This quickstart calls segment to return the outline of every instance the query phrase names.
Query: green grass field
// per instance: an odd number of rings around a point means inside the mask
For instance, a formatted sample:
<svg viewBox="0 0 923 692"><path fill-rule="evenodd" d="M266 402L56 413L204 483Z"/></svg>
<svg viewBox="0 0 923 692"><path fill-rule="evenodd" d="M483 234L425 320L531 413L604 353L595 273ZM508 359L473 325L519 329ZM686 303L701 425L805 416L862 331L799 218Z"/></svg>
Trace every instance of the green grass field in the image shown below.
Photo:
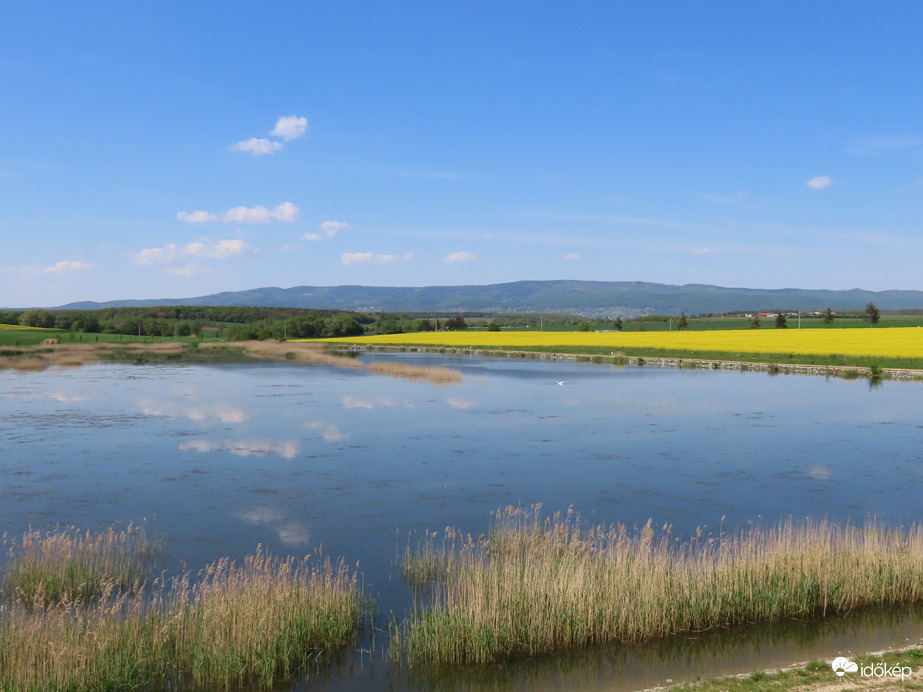
<svg viewBox="0 0 923 692"><path fill-rule="evenodd" d="M62 344L79 344L108 343L115 344L126 343L193 342L199 340L194 337L142 337L113 334L72 332L54 329L28 328L11 325L0 324L0 347L18 347L27 348L41 345L44 340L50 338L58 338ZM204 341L213 341L217 339L205 337Z"/></svg>

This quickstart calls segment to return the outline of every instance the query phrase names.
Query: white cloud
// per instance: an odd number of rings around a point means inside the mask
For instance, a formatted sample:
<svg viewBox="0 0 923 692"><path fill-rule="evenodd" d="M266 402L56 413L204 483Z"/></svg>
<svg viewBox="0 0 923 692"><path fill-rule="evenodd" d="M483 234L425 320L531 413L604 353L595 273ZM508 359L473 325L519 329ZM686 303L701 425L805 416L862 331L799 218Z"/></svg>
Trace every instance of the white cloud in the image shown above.
<svg viewBox="0 0 923 692"><path fill-rule="evenodd" d="M309 123L306 118L293 115L278 118L275 126L270 135L274 137L278 137L288 141L301 137L305 132Z"/></svg>
<svg viewBox="0 0 923 692"><path fill-rule="evenodd" d="M226 449L235 455L241 456L277 454L285 459L293 459L299 454L299 444L295 441L288 441L276 442L264 440L247 440L220 442L216 441L200 440L180 443L179 449L183 451L208 452L217 450ZM275 515L264 518L268 521L275 520Z"/></svg>
<svg viewBox="0 0 923 692"><path fill-rule="evenodd" d="M93 267L88 263L76 261L58 261L55 265L44 268L40 271L47 273L61 273L75 271L88 270Z"/></svg>
<svg viewBox="0 0 923 692"><path fill-rule="evenodd" d="M709 253L711 251L707 248L698 248L700 249L695 249L691 251L691 254L697 256L701 256Z"/></svg>
<svg viewBox="0 0 923 692"><path fill-rule="evenodd" d="M224 443L226 447L233 455L244 457L252 455L258 455L263 456L271 454L277 454L283 458L289 460L295 458L299 452L299 446L297 442L291 441L276 442L261 440L242 440L238 441Z"/></svg>
<svg viewBox="0 0 923 692"><path fill-rule="evenodd" d="M413 253L406 253L402 255L388 254L374 254L370 252L362 253L343 253L341 260L342 264L348 266L354 264L388 264L399 263L408 261L413 257Z"/></svg>
<svg viewBox="0 0 923 692"><path fill-rule="evenodd" d="M445 257L444 261L448 263L466 262L475 260L477 259L477 255L464 251L460 251L449 254Z"/></svg>
<svg viewBox="0 0 923 692"><path fill-rule="evenodd" d="M833 185L832 181L829 176L817 176L805 182L807 186L815 190L821 190Z"/></svg>
<svg viewBox="0 0 923 692"><path fill-rule="evenodd" d="M305 423L304 427L310 430L314 430L323 428L322 438L326 441L332 443L339 442L347 439L348 435L340 430L334 423L326 423L322 421L311 421Z"/></svg>
<svg viewBox="0 0 923 692"><path fill-rule="evenodd" d="M369 252L361 253L344 253L341 257L341 263L347 266L354 264L361 264L373 262L373 253Z"/></svg>
<svg viewBox="0 0 923 692"><path fill-rule="evenodd" d="M181 247L174 243L167 243L163 247L143 249L135 255L134 260L136 264L162 264L175 262L190 258L227 259L248 252L252 252L252 248L247 242L240 239L223 239L215 242L209 240L191 243L185 246ZM190 275L199 271L194 264L188 264L183 267L175 267L170 269L171 273Z"/></svg>
<svg viewBox="0 0 923 692"><path fill-rule="evenodd" d="M301 237L305 240L316 241L332 238L341 230L351 229L350 225L344 222L336 221L325 221L320 224L322 233L305 232Z"/></svg>
<svg viewBox="0 0 923 692"><path fill-rule="evenodd" d="M345 222L335 221L325 221L321 223L321 228L327 237L333 237L341 230L346 230L351 228L351 226Z"/></svg>
<svg viewBox="0 0 923 692"><path fill-rule="evenodd" d="M182 211L177 213L177 219L183 221L190 223L201 223L215 221L218 219L218 215L202 210L195 210L197 211L190 212Z"/></svg>
<svg viewBox="0 0 923 692"><path fill-rule="evenodd" d="M256 156L272 154L284 147L283 143L273 141L263 138L250 138L250 139L239 142L229 147L231 151L249 152Z"/></svg>
<svg viewBox="0 0 923 692"><path fill-rule="evenodd" d="M242 206L234 207L223 214L222 221L232 223L268 223L272 221L293 222L297 220L300 214L299 208L290 202L284 202L272 210L260 205L250 208Z"/></svg>
<svg viewBox="0 0 923 692"><path fill-rule="evenodd" d="M47 267L27 266L20 267L20 272L26 277L33 277L44 274L63 274L80 271L84 271L92 269L92 265L88 263L76 261L60 261L55 264Z"/></svg>
<svg viewBox="0 0 923 692"><path fill-rule="evenodd" d="M580 255L577 253L569 253L562 256L562 259L570 261L580 259Z"/></svg>
<svg viewBox="0 0 923 692"><path fill-rule="evenodd" d="M300 211L298 207L289 202L284 202L275 208L271 213L272 218L279 221L288 223L296 221L300 215Z"/></svg>
<svg viewBox="0 0 923 692"><path fill-rule="evenodd" d="M186 254L190 256L217 259L225 259L242 253L250 249L249 244L241 239L223 239L212 245L207 245L201 242L190 243L185 249Z"/></svg>

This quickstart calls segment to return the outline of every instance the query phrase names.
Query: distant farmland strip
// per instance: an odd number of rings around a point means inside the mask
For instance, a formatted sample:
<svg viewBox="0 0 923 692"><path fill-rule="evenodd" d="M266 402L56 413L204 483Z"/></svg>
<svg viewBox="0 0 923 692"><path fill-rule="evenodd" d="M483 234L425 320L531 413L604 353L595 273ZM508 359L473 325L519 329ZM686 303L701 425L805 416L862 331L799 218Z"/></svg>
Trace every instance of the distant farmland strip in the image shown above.
<svg viewBox="0 0 923 692"><path fill-rule="evenodd" d="M923 328L904 328L864 328L827 330L767 329L657 332L471 332L432 332L332 339L324 341L374 346L401 345L454 348L475 348L534 351L562 350L572 352L636 351L646 349L687 352L690 357L707 357L711 353L741 357L777 354L815 356L839 355L852 358L923 359Z"/></svg>

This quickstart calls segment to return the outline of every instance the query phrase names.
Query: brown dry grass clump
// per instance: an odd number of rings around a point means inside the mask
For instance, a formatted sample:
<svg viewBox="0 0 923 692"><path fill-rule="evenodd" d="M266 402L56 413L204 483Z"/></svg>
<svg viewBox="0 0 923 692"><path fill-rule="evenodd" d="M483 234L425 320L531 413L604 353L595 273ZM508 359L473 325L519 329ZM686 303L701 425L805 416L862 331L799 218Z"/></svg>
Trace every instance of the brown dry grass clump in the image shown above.
<svg viewBox="0 0 923 692"><path fill-rule="evenodd" d="M97 362L99 358L97 349L92 345L74 344L76 345L51 345L33 349L22 349L19 355L12 355L0 357L0 369L13 369L23 372L41 371L53 367L79 367L86 364Z"/></svg>
<svg viewBox="0 0 923 692"><path fill-rule="evenodd" d="M233 345L244 348L244 354L265 359L295 361L318 365L326 365L354 369L359 369L363 367L362 363L354 359L333 355L322 345L318 344L294 342L258 341L237 342ZM203 343L201 347L216 347L224 344Z"/></svg>
<svg viewBox="0 0 923 692"><path fill-rule="evenodd" d="M378 361L367 364L366 369L375 374L396 377L413 380L426 380L438 384L453 384L462 381L462 375L460 371L440 366L420 366L402 363Z"/></svg>
<svg viewBox="0 0 923 692"><path fill-rule="evenodd" d="M180 353L190 345L178 342L136 343L125 344L105 343L89 344L85 343L71 344L60 344L57 340L46 339L42 346L33 348L16 349L17 355L0 356L0 369L13 369L24 372L41 371L52 367L65 368L72 368L99 362L101 358L121 355L138 356L147 353L162 355Z"/></svg>

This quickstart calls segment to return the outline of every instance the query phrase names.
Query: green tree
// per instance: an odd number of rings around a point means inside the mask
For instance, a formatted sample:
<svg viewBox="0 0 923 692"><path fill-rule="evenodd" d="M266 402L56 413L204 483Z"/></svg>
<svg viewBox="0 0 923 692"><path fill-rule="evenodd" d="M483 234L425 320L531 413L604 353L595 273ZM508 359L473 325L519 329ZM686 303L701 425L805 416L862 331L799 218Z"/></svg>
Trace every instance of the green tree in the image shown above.
<svg viewBox="0 0 923 692"><path fill-rule="evenodd" d="M684 311L681 311L680 318L678 324L678 330L685 330L688 326L688 320L686 315Z"/></svg>
<svg viewBox="0 0 923 692"><path fill-rule="evenodd" d="M760 323L759 316L760 315L756 314L751 321L750 326L751 329L759 329L760 327Z"/></svg>
<svg viewBox="0 0 923 692"><path fill-rule="evenodd" d="M355 318L348 314L338 314L327 318L324 322L324 328L323 333L325 337L339 337L358 336L364 334L364 328ZM391 332L395 334L400 332Z"/></svg>
<svg viewBox="0 0 923 692"><path fill-rule="evenodd" d="M590 325L589 321L581 321L577 327L577 331L582 332L590 332Z"/></svg>
<svg viewBox="0 0 923 692"><path fill-rule="evenodd" d="M47 311L40 309L34 309L23 312L18 323L22 326L29 327L51 328L55 326L55 317Z"/></svg>
<svg viewBox="0 0 923 692"><path fill-rule="evenodd" d="M446 329L451 330L465 330L468 326L466 322L462 316L458 315L447 320L445 325Z"/></svg>
<svg viewBox="0 0 923 692"><path fill-rule="evenodd" d="M622 320L620 315L618 316L617 316L613 323L614 326L616 330L621 331L623 326Z"/></svg>
<svg viewBox="0 0 923 692"><path fill-rule="evenodd" d="M775 328L787 328L787 318L783 312L778 312L775 318Z"/></svg>
<svg viewBox="0 0 923 692"><path fill-rule="evenodd" d="M432 323L427 317L418 321L417 326L417 331L424 332L435 331Z"/></svg>
<svg viewBox="0 0 923 692"><path fill-rule="evenodd" d="M834 320L834 314L832 310L828 307L823 314L823 324L828 325L832 324Z"/></svg>
<svg viewBox="0 0 923 692"><path fill-rule="evenodd" d="M500 325L494 320L487 324L487 331L492 332L500 332Z"/></svg>
<svg viewBox="0 0 923 692"><path fill-rule="evenodd" d="M874 303L875 302L869 302L865 308L865 320L869 322L871 326L878 323L880 319L880 311Z"/></svg>

